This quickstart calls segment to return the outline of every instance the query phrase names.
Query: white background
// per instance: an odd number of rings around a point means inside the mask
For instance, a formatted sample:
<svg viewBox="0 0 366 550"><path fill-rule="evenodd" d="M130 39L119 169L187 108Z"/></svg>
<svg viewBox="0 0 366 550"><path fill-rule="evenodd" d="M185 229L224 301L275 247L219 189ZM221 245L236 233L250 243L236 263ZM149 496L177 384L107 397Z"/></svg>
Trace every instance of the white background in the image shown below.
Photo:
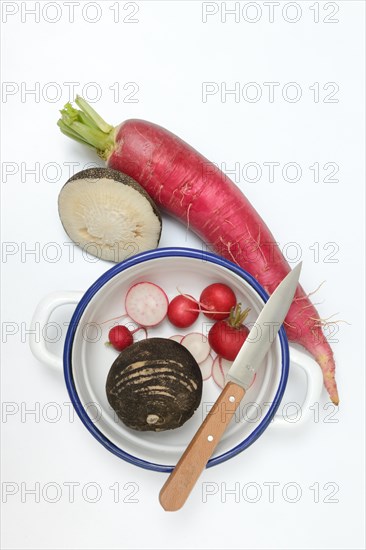
<svg viewBox="0 0 366 550"><path fill-rule="evenodd" d="M7 93L2 95L2 239L7 253L2 255L2 400L7 413L2 418L2 544L4 549L228 548L275 549L363 549L364 335L363 310L364 204L364 3L360 1L329 3L299 2L294 6L277 5L271 24L267 3L255 2L236 22L233 15L225 17L221 3L211 3L210 9L219 11L202 22L202 2L137 2L136 24L122 21L135 9L120 2L119 21L115 22L117 2L100 2L96 8L82 1L75 4L74 23L69 23L69 8L63 3L39 3L40 21L25 11L34 7L34 2L2 2L2 80ZM68 82L78 83L74 90L81 94L86 83L96 82L102 95L94 105L106 120L115 124L132 117L148 119L169 128L227 170L254 162L262 167L262 177L255 183L252 171L236 180L270 227L283 248L289 242L297 242L304 262L302 283L309 292L327 280L315 296L322 317L334 316L351 324L340 323L334 345L341 405L330 420L325 391L319 404L319 422L315 416L304 426L270 427L251 448L228 462L204 472L184 509L172 515L161 510L156 497L167 475L142 470L111 455L91 437L76 417L70 422L67 393L62 376L33 359L26 333L35 306L44 295L58 289L85 289L111 265L87 260L77 248L71 259L57 211L57 195L70 174L67 163L74 162L74 172L96 159L95 155L61 135L56 125L58 111L69 98ZM201 99L204 81L231 88L255 81L263 94L257 102L217 94ZM165 218L161 245L202 246L199 240L177 223ZM280 170L289 162L297 162L303 172L298 182L285 181ZM41 495L46 483L57 483L63 489L60 501L52 503ZM294 81L303 93L296 103L282 98L283 86ZM101 486L100 502L89 503L81 491L90 482ZM47 419L47 403L56 402L62 413L59 422ZM138 484L137 503L122 502L131 490L122 488L127 482ZM334 182L323 182L329 171L321 167L330 161L340 167ZM135 103L126 102L125 84L133 81L138 86ZM57 243L61 257L56 263L47 258L48 243ZM287 483L297 483L301 491L298 502L288 502L294 493L285 489ZM203 499L204 482L217 483L218 493ZM334 88L322 89L329 81L340 87L331 103L323 101ZM41 491L40 502L24 491L39 482ZM281 163L271 183L265 162ZM224 501L224 488L231 489L239 483L239 503L230 493ZM248 483L259 484L258 502L252 502L255 491L245 493ZM121 488L120 502L115 503L111 486L118 482ZM76 482L74 502L69 502L67 482ZM320 182L314 181L314 172L308 168L316 162L320 164ZM278 82L272 103L265 82ZM327 243L335 243L336 251L329 262ZM266 484L277 483L273 500ZM109 88L119 82L120 98ZM39 85L40 95L24 94ZM319 243L319 258L314 257L313 243ZM319 82L319 99L310 87ZM26 414L26 410L39 407L40 414ZM97 89L86 87L91 98ZM72 309L62 312L67 321ZM33 168L41 174L24 173ZM40 252L25 254L38 246ZM319 8L319 23L313 22ZM291 387L301 395L302 387ZM319 486L319 503L314 489ZM291 99L294 88L287 89ZM6 494L12 486L15 494Z"/></svg>

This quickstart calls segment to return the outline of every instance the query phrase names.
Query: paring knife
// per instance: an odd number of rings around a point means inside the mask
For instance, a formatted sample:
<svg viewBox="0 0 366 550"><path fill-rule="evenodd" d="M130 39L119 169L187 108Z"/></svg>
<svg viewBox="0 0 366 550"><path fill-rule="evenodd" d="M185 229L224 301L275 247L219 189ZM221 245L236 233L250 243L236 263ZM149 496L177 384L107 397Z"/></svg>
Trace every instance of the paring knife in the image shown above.
<svg viewBox="0 0 366 550"><path fill-rule="evenodd" d="M294 296L298 282L302 264L300 262L283 280L266 303L237 356L227 375L228 381L223 390L162 488L159 495L159 500L163 508L167 511L175 511L182 507L229 424L263 360L276 338L278 332L285 318Z"/></svg>

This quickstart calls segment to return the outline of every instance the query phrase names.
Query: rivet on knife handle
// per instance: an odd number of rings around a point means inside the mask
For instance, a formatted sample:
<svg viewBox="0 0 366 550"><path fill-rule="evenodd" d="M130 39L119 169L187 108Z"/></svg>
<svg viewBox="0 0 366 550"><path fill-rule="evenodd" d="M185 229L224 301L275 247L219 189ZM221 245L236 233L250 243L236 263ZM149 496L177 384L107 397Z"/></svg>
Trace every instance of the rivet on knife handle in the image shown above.
<svg viewBox="0 0 366 550"><path fill-rule="evenodd" d="M235 413L245 393L244 388L232 382L228 382L185 451L171 474L160 491L159 500L163 508L167 511L176 511L182 507L211 456Z"/></svg>

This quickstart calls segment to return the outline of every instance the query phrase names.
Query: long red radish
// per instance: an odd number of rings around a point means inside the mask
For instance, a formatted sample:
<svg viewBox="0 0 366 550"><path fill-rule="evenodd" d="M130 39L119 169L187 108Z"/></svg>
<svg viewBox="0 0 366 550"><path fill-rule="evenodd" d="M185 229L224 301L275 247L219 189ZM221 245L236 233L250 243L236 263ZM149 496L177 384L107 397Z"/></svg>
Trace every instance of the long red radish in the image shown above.
<svg viewBox="0 0 366 550"><path fill-rule="evenodd" d="M138 324L144 327L150 327L158 325L166 317L168 308L168 299L164 291L156 284L149 282L139 282L130 287L126 295L125 302L125 308L129 317Z"/></svg>
<svg viewBox="0 0 366 550"><path fill-rule="evenodd" d="M62 117L58 123L61 131L70 137L94 148L110 167L125 173L137 181L148 193L155 203L180 220L199 235L203 240L219 254L245 269L257 279L270 295L291 269L283 256L272 234L262 219L237 186L213 164L182 140L162 127L143 120L129 120L116 127L107 124L82 98L77 97L75 101L82 111L75 109L68 103L62 111ZM289 340L302 344L314 357L323 371L324 383L333 402L337 405L339 401L335 378L335 363L333 353L322 330L322 320L306 293L299 285L284 324Z"/></svg>

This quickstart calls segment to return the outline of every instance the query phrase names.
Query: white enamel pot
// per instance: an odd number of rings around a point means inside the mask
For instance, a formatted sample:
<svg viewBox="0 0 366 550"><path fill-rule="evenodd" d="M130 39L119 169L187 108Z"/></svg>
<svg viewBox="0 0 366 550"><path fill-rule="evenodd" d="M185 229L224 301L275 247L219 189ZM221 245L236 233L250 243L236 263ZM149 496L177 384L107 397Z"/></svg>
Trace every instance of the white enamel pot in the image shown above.
<svg viewBox="0 0 366 550"><path fill-rule="evenodd" d="M50 350L45 340L31 339L31 349L36 358L53 368L63 370L67 389L76 412L90 433L109 450L126 461L151 470L169 472L173 468L221 390L211 378L203 383L202 403L191 419L178 429L161 432L137 432L129 429L120 421L108 403L105 388L107 374L118 353L104 345L108 338L108 331L116 322L104 322L124 313L124 298L130 286L138 281L151 281L162 287L171 300L180 291L198 297L205 287L214 282L224 282L233 289L239 302L251 308L248 323L254 322L269 296L252 276L236 265L214 254L188 248L162 248L136 255L113 267L98 279L85 293L76 291L60 291L45 297L38 306L32 320L32 326L45 327L55 309L67 304L77 304L69 326L64 346L63 359ZM235 417L208 463L210 467L229 459L244 450L256 440L271 423L283 425L293 429L302 424L310 414L310 406L319 400L322 389L322 377L319 367L310 356L294 348L289 348L285 332L282 327L253 384L247 392ZM305 396L300 410L295 410L292 417L276 414L287 385L290 363L292 368L300 368L305 372L307 383L303 390ZM166 320L161 325L149 330L149 336L169 337L179 331ZM201 314L196 323L181 334L194 331L207 333L212 322Z"/></svg>

